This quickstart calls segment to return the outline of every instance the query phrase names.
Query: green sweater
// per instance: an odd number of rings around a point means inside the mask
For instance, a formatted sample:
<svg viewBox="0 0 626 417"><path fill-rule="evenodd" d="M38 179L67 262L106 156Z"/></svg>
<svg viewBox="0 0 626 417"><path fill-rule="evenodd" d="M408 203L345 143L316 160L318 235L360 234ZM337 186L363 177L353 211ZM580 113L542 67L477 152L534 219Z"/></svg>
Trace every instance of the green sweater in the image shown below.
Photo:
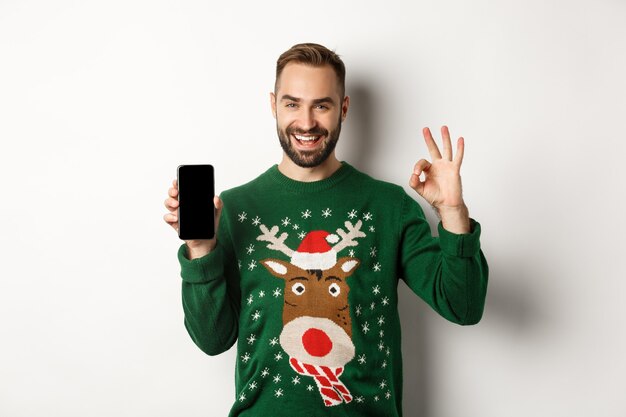
<svg viewBox="0 0 626 417"><path fill-rule="evenodd" d="M313 182L299 182L284 176L275 165L251 182L223 192L221 196L224 204L218 231L218 242L215 250L200 259L188 260L184 243L178 251L182 280L182 296L186 329L197 346L208 355L221 354L237 342L237 356L235 377L236 397L229 416L316 417L325 416L394 417L402 415L402 377L401 330L397 304L398 279L403 279L413 291L442 316L453 322L465 325L477 323L482 316L487 286L488 266L479 245L480 225L471 218L471 233L458 235L447 231L438 224L439 238L433 237L421 207L400 186L376 180L342 161L342 166L329 178Z"/></svg>

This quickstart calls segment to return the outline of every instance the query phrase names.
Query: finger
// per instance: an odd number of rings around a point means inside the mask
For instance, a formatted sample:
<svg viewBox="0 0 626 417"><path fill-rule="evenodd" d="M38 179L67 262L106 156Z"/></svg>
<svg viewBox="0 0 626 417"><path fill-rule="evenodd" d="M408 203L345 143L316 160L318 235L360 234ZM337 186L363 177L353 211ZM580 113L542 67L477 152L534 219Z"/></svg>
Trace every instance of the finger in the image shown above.
<svg viewBox="0 0 626 417"><path fill-rule="evenodd" d="M447 160L452 161L452 149L450 136L449 132L448 127L444 125L441 129L442 136L443 140L443 157Z"/></svg>
<svg viewBox="0 0 626 417"><path fill-rule="evenodd" d="M428 149L432 159L434 160L437 159L441 159L441 155L437 146L428 127L424 127L426 128L423 128L423 135Z"/></svg>
<svg viewBox="0 0 626 417"><path fill-rule="evenodd" d="M461 164L463 159L464 151L464 139L463 137L459 137L457 141L457 150L456 155L454 159L454 161L459 167Z"/></svg>
<svg viewBox="0 0 626 417"><path fill-rule="evenodd" d="M177 215L170 213L168 213L163 216L163 217L166 223L170 224L170 225L176 229L178 228L178 219Z"/></svg>
<svg viewBox="0 0 626 417"><path fill-rule="evenodd" d="M420 159L415 165L413 170L413 174L417 175L419 177L423 171L424 172L425 172L429 170L432 164L428 161L424 159Z"/></svg>
<svg viewBox="0 0 626 417"><path fill-rule="evenodd" d="M173 187L177 189L178 189L177 179L174 179L173 182Z"/></svg>
<svg viewBox="0 0 626 417"><path fill-rule="evenodd" d="M164 203L166 208L171 211L174 211L178 209L179 203L177 199L171 198L167 198Z"/></svg>
<svg viewBox="0 0 626 417"><path fill-rule="evenodd" d="M173 187L170 187L168 191L168 195L171 197L176 198L178 194L178 189Z"/></svg>

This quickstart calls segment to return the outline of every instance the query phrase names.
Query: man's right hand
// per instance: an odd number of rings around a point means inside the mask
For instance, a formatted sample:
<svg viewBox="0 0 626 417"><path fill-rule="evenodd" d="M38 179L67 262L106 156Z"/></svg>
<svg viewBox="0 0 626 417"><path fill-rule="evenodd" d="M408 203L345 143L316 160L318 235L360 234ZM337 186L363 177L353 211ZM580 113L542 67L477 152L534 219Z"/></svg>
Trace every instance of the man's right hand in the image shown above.
<svg viewBox="0 0 626 417"><path fill-rule="evenodd" d="M218 196L214 196L213 202L216 209L215 218L215 234L214 238L209 240L205 239L197 240L185 240L187 247L187 256L190 260L204 256L210 252L215 248L217 241L217 235L219 220L223 205L222 201ZM177 233L179 228L178 218L178 214L177 210L179 205L177 180L174 178L172 185L174 185L168 189L168 197L165 201L165 207L170 211L163 216L165 222L172 226Z"/></svg>

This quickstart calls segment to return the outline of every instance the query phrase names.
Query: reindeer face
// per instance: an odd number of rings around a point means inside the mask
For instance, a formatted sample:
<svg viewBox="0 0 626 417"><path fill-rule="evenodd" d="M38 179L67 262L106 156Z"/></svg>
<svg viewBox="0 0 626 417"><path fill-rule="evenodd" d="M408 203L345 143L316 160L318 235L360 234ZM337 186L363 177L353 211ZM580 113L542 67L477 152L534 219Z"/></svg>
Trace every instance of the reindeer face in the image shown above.
<svg viewBox="0 0 626 417"><path fill-rule="evenodd" d="M354 346L351 340L352 333L348 299L349 287L346 280L360 264L357 258L343 257L332 268L325 270L306 270L284 261L276 259L267 259L260 261L273 275L285 281L283 316L283 331L280 338L281 345L289 355L312 364L331 366L342 366L354 356Z"/></svg>

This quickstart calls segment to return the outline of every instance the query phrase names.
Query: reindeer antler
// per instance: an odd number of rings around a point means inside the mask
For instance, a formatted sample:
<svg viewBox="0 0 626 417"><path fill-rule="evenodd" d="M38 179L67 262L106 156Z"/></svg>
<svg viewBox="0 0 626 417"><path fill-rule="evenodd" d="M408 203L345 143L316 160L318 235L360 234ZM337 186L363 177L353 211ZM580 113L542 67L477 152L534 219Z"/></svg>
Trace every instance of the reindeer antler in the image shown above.
<svg viewBox="0 0 626 417"><path fill-rule="evenodd" d="M348 232L346 233L343 229L339 228L337 230L337 234L341 236L341 241L332 247L338 253L345 248L349 246L357 246L358 244L354 239L361 237L365 237L366 235L364 232L360 231L362 225L362 221L358 220L354 227L348 220L344 224Z"/></svg>
<svg viewBox="0 0 626 417"><path fill-rule="evenodd" d="M284 232L278 238L276 235L279 229L278 226L274 226L269 230L265 225L261 224L260 228L263 234L257 237L257 240L270 242L267 247L271 249L278 250L290 257L291 257L294 251L284 244L285 241L288 236L288 234Z"/></svg>

